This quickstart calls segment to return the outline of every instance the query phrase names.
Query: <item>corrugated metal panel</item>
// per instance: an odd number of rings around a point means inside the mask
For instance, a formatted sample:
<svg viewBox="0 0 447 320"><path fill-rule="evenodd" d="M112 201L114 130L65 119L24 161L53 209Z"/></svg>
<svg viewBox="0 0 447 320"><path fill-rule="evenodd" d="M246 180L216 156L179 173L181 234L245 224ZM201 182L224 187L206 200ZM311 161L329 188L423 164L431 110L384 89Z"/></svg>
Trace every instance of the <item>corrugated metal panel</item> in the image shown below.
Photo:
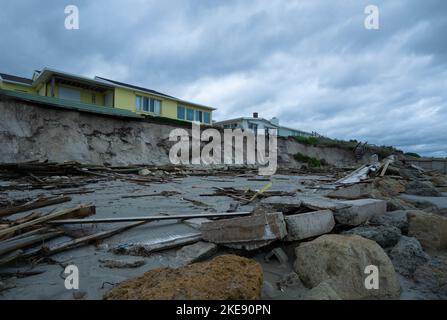
<svg viewBox="0 0 447 320"><path fill-rule="evenodd" d="M123 109L107 107L93 105L69 100L65 100L51 97L35 95L19 92L4 90L0 90L0 95L4 95L10 97L25 101L48 105L54 107L58 107L71 110L75 110L79 111L106 115L118 117L122 117L135 118L141 119L144 117L127 110Z"/></svg>

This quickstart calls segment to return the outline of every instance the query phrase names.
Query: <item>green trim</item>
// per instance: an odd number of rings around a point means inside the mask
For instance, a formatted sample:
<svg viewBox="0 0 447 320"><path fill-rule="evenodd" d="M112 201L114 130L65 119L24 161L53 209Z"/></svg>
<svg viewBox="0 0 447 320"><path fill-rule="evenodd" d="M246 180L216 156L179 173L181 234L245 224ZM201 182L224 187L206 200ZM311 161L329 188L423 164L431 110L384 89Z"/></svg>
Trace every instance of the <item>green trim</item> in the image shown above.
<svg viewBox="0 0 447 320"><path fill-rule="evenodd" d="M99 114L120 117L124 117L138 119L143 119L144 117L133 112L128 110L110 107L105 107L68 100L44 96L36 95L25 93L0 89L0 95L4 95L10 97L25 101L32 102L65 109Z"/></svg>

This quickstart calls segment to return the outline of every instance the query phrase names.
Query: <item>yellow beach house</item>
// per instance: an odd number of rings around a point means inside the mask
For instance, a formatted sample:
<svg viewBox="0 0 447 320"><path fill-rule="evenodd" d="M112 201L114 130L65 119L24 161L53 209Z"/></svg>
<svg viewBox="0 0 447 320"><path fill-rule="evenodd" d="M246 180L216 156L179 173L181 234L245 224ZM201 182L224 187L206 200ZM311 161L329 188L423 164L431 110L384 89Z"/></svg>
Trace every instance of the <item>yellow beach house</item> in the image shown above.
<svg viewBox="0 0 447 320"><path fill-rule="evenodd" d="M153 90L101 77L90 78L47 68L40 71L35 71L31 79L0 73L0 91L20 93L27 96L47 97L51 100L56 99L60 102L75 102L96 107L113 108L129 111L136 114L158 116L192 122L199 122L205 124L212 124L212 113L215 109L211 107L187 101Z"/></svg>

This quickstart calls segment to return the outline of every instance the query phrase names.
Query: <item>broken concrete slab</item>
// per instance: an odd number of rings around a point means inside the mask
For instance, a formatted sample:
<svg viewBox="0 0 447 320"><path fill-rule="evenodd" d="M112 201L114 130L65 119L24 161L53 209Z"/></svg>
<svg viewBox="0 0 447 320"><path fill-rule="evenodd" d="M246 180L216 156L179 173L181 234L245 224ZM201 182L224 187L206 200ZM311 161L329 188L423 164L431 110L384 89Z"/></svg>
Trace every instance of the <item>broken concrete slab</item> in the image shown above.
<svg viewBox="0 0 447 320"><path fill-rule="evenodd" d="M330 198L340 199L353 200L368 197L371 193L373 189L373 187L371 183L358 183L353 185L352 185L341 188L330 192L327 196Z"/></svg>
<svg viewBox="0 0 447 320"><path fill-rule="evenodd" d="M145 260L140 258L128 258L124 259L100 259L99 262L101 263L101 267L110 268L137 268L145 264Z"/></svg>
<svg viewBox="0 0 447 320"><path fill-rule="evenodd" d="M269 197L262 200L261 201L262 204L275 205L284 205L300 207L302 203L302 202L299 197L291 196L272 196L274 197Z"/></svg>
<svg viewBox="0 0 447 320"><path fill-rule="evenodd" d="M351 206L348 204L344 204L343 201L328 198L319 196L300 196L300 200L302 201L302 205L308 208L315 210L332 210L332 211L345 208Z"/></svg>
<svg viewBox="0 0 447 320"><path fill-rule="evenodd" d="M177 251L176 257L180 262L181 265L186 265L192 263L198 262L206 259L210 257L217 252L218 248L216 244L200 241L194 244L186 246Z"/></svg>
<svg viewBox="0 0 447 320"><path fill-rule="evenodd" d="M287 265L288 261L289 260L287 255L284 251L283 249L278 247L274 249L265 256L264 258L266 262L270 262L270 261L272 257L276 257L278 261L279 261L281 265Z"/></svg>
<svg viewBox="0 0 447 320"><path fill-rule="evenodd" d="M358 199L360 200L341 201L341 204L345 205L346 207L339 209L334 210L334 216L337 223L355 226L359 225L376 216L383 215L386 211L387 204L385 200L370 199Z"/></svg>
<svg viewBox="0 0 447 320"><path fill-rule="evenodd" d="M321 210L312 212L290 215L284 217L286 222L287 230L287 235L285 239L287 241L295 241L304 239L328 233L334 228L335 224L334 217L332 211L328 210Z"/></svg>
<svg viewBox="0 0 447 320"><path fill-rule="evenodd" d="M282 213L276 212L278 213L269 213L254 215L238 218L221 220L204 223L201 228L203 239L210 242L221 244L235 244L256 241L271 241L284 238L287 234L286 224Z"/></svg>
<svg viewBox="0 0 447 320"><path fill-rule="evenodd" d="M197 230L201 230L200 229L203 223L209 222L213 221L212 220L205 218L194 218L190 219L187 219L182 222L189 226Z"/></svg>

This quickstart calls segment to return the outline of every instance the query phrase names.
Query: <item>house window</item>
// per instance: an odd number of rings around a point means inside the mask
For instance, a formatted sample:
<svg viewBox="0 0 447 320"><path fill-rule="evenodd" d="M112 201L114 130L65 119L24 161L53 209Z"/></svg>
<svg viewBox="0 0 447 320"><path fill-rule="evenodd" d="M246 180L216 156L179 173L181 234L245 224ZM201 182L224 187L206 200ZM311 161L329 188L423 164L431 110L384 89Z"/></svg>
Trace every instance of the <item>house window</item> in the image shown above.
<svg viewBox="0 0 447 320"><path fill-rule="evenodd" d="M136 110L141 111L142 109L142 97L140 96L136 96Z"/></svg>
<svg viewBox="0 0 447 320"><path fill-rule="evenodd" d="M143 111L148 112L149 110L149 99L146 97L142 97L143 103Z"/></svg>
<svg viewBox="0 0 447 320"><path fill-rule="evenodd" d="M195 121L199 122L203 122L203 112L198 110L196 110L195 113Z"/></svg>
<svg viewBox="0 0 447 320"><path fill-rule="evenodd" d="M186 120L190 121L194 121L194 110L192 109L187 109L186 118Z"/></svg>
<svg viewBox="0 0 447 320"><path fill-rule="evenodd" d="M185 118L185 107L181 106L177 106L177 119L179 119L184 120Z"/></svg>
<svg viewBox="0 0 447 320"><path fill-rule="evenodd" d="M204 118L204 122L208 124L210 124L210 112L204 112L203 114Z"/></svg>
<svg viewBox="0 0 447 320"><path fill-rule="evenodd" d="M150 112L160 114L161 112L161 101L159 100L141 96L136 96L136 109L139 111Z"/></svg>

